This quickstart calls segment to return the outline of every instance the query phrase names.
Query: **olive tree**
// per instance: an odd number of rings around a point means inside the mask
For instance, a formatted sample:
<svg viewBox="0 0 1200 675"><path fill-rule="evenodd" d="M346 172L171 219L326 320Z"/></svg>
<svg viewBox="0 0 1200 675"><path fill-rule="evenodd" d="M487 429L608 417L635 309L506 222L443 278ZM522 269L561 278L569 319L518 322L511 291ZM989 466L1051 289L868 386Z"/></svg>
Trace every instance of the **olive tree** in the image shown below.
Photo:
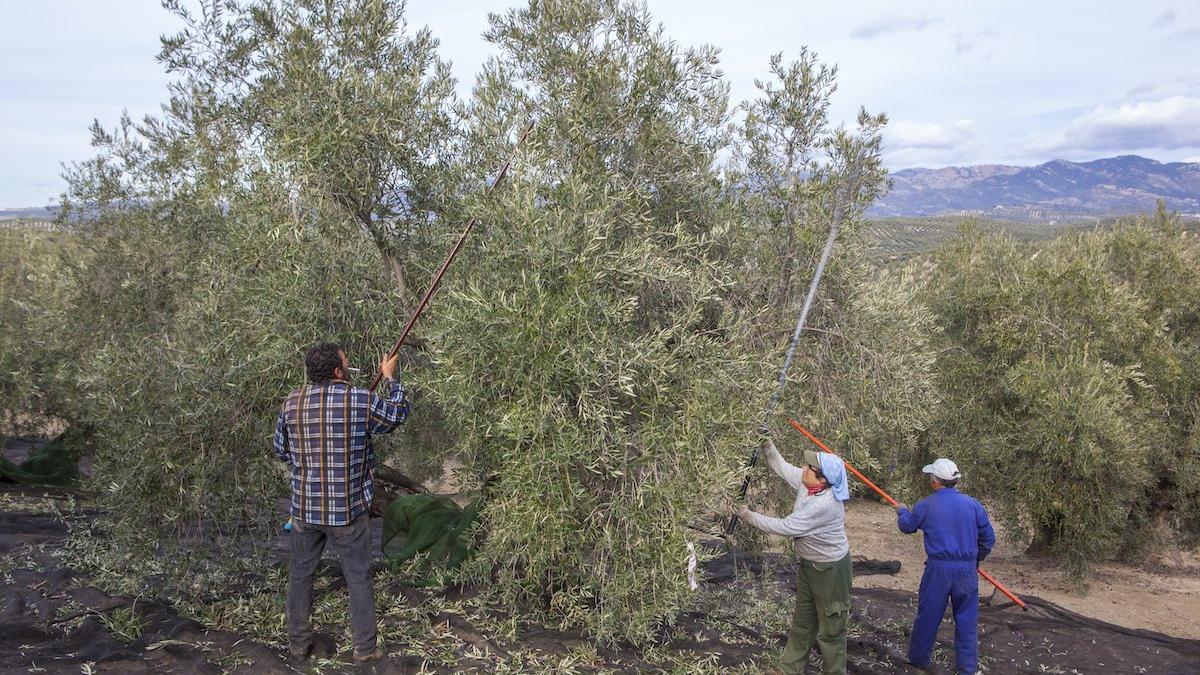
<svg viewBox="0 0 1200 675"><path fill-rule="evenodd" d="M428 30L408 32L400 3L347 0L336 2L205 4L196 16L179 3L167 3L184 28L164 41L160 59L174 79L161 113L138 122L125 118L111 131L97 123L93 131L96 157L69 168L64 220L91 253L71 270L78 324L63 326L82 345L85 419L96 426L99 441L95 475L114 520L129 532L146 531L147 522L233 534L277 520L275 499L286 489L271 458L269 439L279 402L288 389L303 382L302 350L319 339L336 339L367 374L406 317L419 279L443 247L442 203L463 188L458 180L451 79ZM434 472L441 436L437 414L417 415L414 429L424 442L398 441L410 456Z"/></svg>
<svg viewBox="0 0 1200 675"><path fill-rule="evenodd" d="M743 218L734 256L743 267L734 306L752 321L751 349L768 351L773 362L781 362L831 226L838 225L838 236L796 353L780 411L800 420L865 469L893 468L902 474L922 457L917 440L939 402L933 377L933 315L915 298L923 284L912 270L877 271L867 259L863 237L864 210L888 187L880 155L882 129L887 117L860 111L855 129L833 128L827 111L836 88L837 68L822 63L813 52L803 48L795 61L786 64L780 54L770 59L770 78L756 83L760 94L743 106L746 114L728 177L727 193ZM794 432L783 417L773 421L774 434L785 454L800 452L808 442ZM777 494L781 509L793 495Z"/></svg>
<svg viewBox="0 0 1200 675"><path fill-rule="evenodd" d="M1173 515L1175 531L1196 525L1194 459L1196 388L1195 349L1197 248L1194 241L1168 223L1131 225L1063 237L1046 244L1022 244L1005 235L983 235L970 228L933 256L935 267L927 297L938 317L946 343L937 367L947 402L930 438L940 453L958 457L973 491L991 497L1004 508L1016 532L1025 531L1033 548L1060 556L1069 569L1080 574L1093 562L1133 551L1148 541L1153 519Z"/></svg>
<svg viewBox="0 0 1200 675"><path fill-rule="evenodd" d="M500 597L606 639L648 640L688 599L686 544L697 536L685 526L697 515L726 510L754 424L746 423L770 378L755 357L741 349L743 326L725 308L735 272L719 245L731 224L720 207L716 155L726 142L727 96L712 48L685 49L668 40L636 4L590 1L538 2L493 17L486 36L500 51L480 76L469 121L475 139L518 127L531 112L537 119L531 142L520 152L511 183L488 201L471 205L486 226L441 299L434 328L438 398L461 427L460 446L466 481L487 485L480 515L486 536L469 572L491 582ZM482 143L471 152L498 156L505 150Z"/></svg>

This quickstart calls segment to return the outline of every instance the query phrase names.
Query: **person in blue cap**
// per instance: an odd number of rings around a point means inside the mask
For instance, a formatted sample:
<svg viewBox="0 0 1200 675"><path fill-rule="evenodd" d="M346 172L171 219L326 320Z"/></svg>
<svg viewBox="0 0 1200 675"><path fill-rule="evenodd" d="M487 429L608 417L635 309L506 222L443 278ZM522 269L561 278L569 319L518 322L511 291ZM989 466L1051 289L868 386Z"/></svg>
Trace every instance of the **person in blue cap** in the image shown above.
<svg viewBox="0 0 1200 675"><path fill-rule="evenodd" d="M785 461L771 440L767 438L762 445L769 467L798 492L792 512L784 518L775 518L756 513L744 505L735 505L734 512L746 523L764 532L791 537L799 561L796 603L786 645L780 660L780 669L786 673L803 673L814 642L819 647L826 674L846 673L846 630L850 607L851 559L845 528L845 513L843 503L850 498L844 462L835 455L810 451L804 453L804 466L797 467Z"/></svg>
<svg viewBox="0 0 1200 675"><path fill-rule="evenodd" d="M978 594L977 568L995 545L995 535L985 510L978 501L958 491L957 484L961 476L955 462L942 458L922 468L929 475L933 494L919 501L911 511L902 503L896 507L898 528L908 535L922 529L927 559L919 589L917 613L913 625L907 657L910 664L922 669L928 668L936 635L948 603L952 604L955 623L955 655L957 672L974 675L978 664Z"/></svg>

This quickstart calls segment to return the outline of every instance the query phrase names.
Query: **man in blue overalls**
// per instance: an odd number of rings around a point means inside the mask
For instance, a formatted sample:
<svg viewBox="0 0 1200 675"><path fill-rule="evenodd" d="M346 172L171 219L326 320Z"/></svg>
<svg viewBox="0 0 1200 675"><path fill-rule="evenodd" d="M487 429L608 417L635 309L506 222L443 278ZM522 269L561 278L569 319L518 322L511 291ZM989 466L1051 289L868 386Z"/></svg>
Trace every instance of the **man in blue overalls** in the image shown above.
<svg viewBox="0 0 1200 675"><path fill-rule="evenodd" d="M955 621L955 650L957 673L974 675L978 664L978 640L977 636L978 594L977 567L995 545L995 533L980 502L956 490L960 474L954 462L944 458L922 468L929 475L933 494L919 501L911 511L903 504L896 506L899 530L910 534L922 529L927 559L919 590L918 608L912 631L907 658L912 665L923 669L929 666L934 642L948 602L952 603Z"/></svg>

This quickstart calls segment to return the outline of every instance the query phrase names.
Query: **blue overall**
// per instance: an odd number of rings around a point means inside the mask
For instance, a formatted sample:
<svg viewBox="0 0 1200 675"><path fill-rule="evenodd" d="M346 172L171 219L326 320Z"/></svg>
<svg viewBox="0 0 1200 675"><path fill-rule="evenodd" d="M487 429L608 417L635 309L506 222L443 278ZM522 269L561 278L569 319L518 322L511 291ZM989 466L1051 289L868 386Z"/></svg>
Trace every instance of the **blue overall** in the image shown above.
<svg viewBox="0 0 1200 675"><path fill-rule="evenodd" d="M914 533L919 529L923 531L927 559L919 590L918 608L912 631L908 653L909 661L919 667L927 667L930 663L933 644L948 603L952 604L955 618L955 646L956 666L959 673L975 673L978 665L978 640L977 636L978 596L977 565L988 555L995 542L995 535L985 510L979 502L953 488L942 488L917 503L911 511L905 508L898 511L898 527L904 533Z"/></svg>

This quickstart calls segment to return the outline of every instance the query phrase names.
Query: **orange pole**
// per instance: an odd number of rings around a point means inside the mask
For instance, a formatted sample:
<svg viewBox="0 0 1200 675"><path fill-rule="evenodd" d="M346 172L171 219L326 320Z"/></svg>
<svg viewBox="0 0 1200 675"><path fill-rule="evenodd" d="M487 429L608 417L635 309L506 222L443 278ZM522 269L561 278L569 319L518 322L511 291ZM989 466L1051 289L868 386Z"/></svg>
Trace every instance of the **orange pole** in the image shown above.
<svg viewBox="0 0 1200 675"><path fill-rule="evenodd" d="M871 481L847 461L843 458L843 462L848 470L893 506L899 506L898 502ZM789 422L802 434L824 451L830 454L837 456L831 449L797 422L789 418Z"/></svg>
<svg viewBox="0 0 1200 675"><path fill-rule="evenodd" d="M900 506L897 501L867 478L844 459L843 462L848 470L893 506ZM994 586L998 590L1023 609L1026 610L1026 604L1011 592L1002 584L981 568L976 568L979 575ZM827 453L839 456L814 435L792 418L788 422L799 432Z"/></svg>
<svg viewBox="0 0 1200 675"><path fill-rule="evenodd" d="M1024 610L1026 610L1026 604L1011 592L1001 583L981 568L976 568L979 575L994 586L998 590L1010 599Z"/></svg>

